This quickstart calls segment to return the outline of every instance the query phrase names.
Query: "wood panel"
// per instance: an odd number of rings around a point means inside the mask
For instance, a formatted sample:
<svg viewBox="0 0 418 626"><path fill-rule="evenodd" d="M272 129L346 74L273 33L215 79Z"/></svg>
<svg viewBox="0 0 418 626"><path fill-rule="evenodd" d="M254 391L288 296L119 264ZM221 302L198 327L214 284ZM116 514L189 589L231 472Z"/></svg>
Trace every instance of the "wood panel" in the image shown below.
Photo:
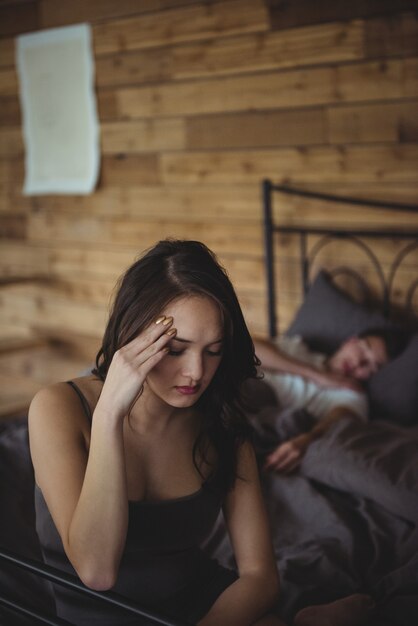
<svg viewBox="0 0 418 626"><path fill-rule="evenodd" d="M63 349L59 350L51 346L47 345L42 347L31 348L24 351L20 350L16 352L0 355L0 376L9 376L29 379L36 384L38 389L43 386L52 382L57 382L70 379L78 376L83 369L89 364L85 359L70 357Z"/></svg>
<svg viewBox="0 0 418 626"><path fill-rule="evenodd" d="M150 185L160 183L161 179L158 155L154 154L138 155L127 155L121 154L117 156L104 156L101 161L101 168L98 188L101 189L111 186L138 185Z"/></svg>
<svg viewBox="0 0 418 626"><path fill-rule="evenodd" d="M370 247L374 254L382 265L389 268L404 246L412 242L407 237L406 244L399 240L394 238L382 239L378 238L364 237L362 239L366 245ZM276 250L277 262L285 267L293 263L300 268L300 241L298 236L294 234L276 234L277 249ZM358 246L348 240L339 240L337 251L331 261L338 261L338 257L351 264L355 263L359 258ZM313 253L313 251L318 245L318 241L323 237L318 235L309 235L308 239L307 250L310 257ZM410 269L414 267L417 261L417 250L411 251L410 256L404 259L402 265ZM331 247L326 247L326 253L331 255L333 243ZM358 224L352 223L350 218L350 226L354 227ZM303 221L298 225L303 225ZM414 227L416 230L416 221Z"/></svg>
<svg viewBox="0 0 418 626"><path fill-rule="evenodd" d="M361 207L349 206L337 203L328 203L320 200L305 202L296 199L286 203L278 201L274 207L273 212L278 224L291 224L301 226L305 225L309 227L334 227L343 229L349 226L356 228L385 230L389 232L397 228L407 231L411 229L418 230L418 215L414 212L404 211L394 214L389 210ZM390 251L390 242L384 242L383 246Z"/></svg>
<svg viewBox="0 0 418 626"><path fill-rule="evenodd" d="M7 98L2 98L1 102L0 113L0 126L8 126L8 125L20 127L21 121L20 107L18 99L15 97L11 97Z"/></svg>
<svg viewBox="0 0 418 626"><path fill-rule="evenodd" d="M418 89L418 58L414 58L410 59L407 59L404 64L404 82L403 97L413 97L417 95Z"/></svg>
<svg viewBox="0 0 418 626"><path fill-rule="evenodd" d="M4 213L6 212L0 214L0 239L17 239L24 240L26 237L27 219L26 215L10 213Z"/></svg>
<svg viewBox="0 0 418 626"><path fill-rule="evenodd" d="M336 23L318 27L314 27L285 31L260 33L200 41L192 44L173 45L135 52L121 53L98 57L96 62L97 82L100 87L178 80L225 74L238 74L271 69L279 69L338 62L364 58L364 23L360 21L346 23Z"/></svg>
<svg viewBox="0 0 418 626"><path fill-rule="evenodd" d="M373 142L386 143L418 142L418 100L410 102L392 102L378 104L332 107L328 111L328 138L330 143L337 143L344 144Z"/></svg>
<svg viewBox="0 0 418 626"><path fill-rule="evenodd" d="M46 331L52 330L58 332L63 328L71 332L84 334L95 337L100 337L103 333L108 314L107 307L74 301L68 298L62 297L58 298L54 289L50 286L32 285L13 285L7 287L3 286L0 295L1 308L0 313L0 322L6 324L14 324L28 327L33 331L41 330Z"/></svg>
<svg viewBox="0 0 418 626"><path fill-rule="evenodd" d="M14 158L18 156L22 157L24 153L22 133L20 127L11 128L5 127L0 127L0 158L5 158L10 157Z"/></svg>
<svg viewBox="0 0 418 626"><path fill-rule="evenodd" d="M49 268L46 250L36 247L30 246L26 242L14 242L10 240L0 242L0 275L2 279L9 277L37 277L42 276L46 278L49 274Z"/></svg>
<svg viewBox="0 0 418 626"><path fill-rule="evenodd" d="M373 199L397 203L418 204L418 189L415 181L408 183L391 183L380 181L377 183L372 183L356 182L347 184L314 182L300 185L301 189L324 192L333 195L347 196L362 199ZM294 196L293 200L290 196L284 196L281 202L287 203L302 202Z"/></svg>
<svg viewBox="0 0 418 626"><path fill-rule="evenodd" d="M33 201L30 197L22 195L21 189L21 185L18 180L14 181L12 180L6 184L0 185L0 212L8 213L11 209L15 212L21 214L25 214L32 209Z"/></svg>
<svg viewBox="0 0 418 626"><path fill-rule="evenodd" d="M308 71L260 74L248 77L221 78L216 80L196 81L174 84L164 84L153 87L146 87L117 90L114 96L117 116L134 119L138 117L156 117L190 115L271 109L290 107L297 103L301 106L315 105L333 101L335 97L335 73L330 67ZM103 114L107 119L108 115L99 93L99 100Z"/></svg>
<svg viewBox="0 0 418 626"><path fill-rule="evenodd" d="M323 108L305 108L297 110L266 111L258 113L241 113L199 116L192 117L187 119L185 149L192 149L249 148L290 145L306 145L327 143L327 135L326 116Z"/></svg>
<svg viewBox="0 0 418 626"><path fill-rule="evenodd" d="M399 12L417 8L416 0L362 0L353 0L349 3L344 0L317 0L313 2L309 0L298 0L298 2L289 2L285 0L267 0L270 7L273 28L290 28L296 25L324 23L338 19L342 20L379 15L391 15Z"/></svg>
<svg viewBox="0 0 418 626"><path fill-rule="evenodd" d="M101 142L103 154L153 152L165 150L180 150L185 148L186 140L185 123L183 119L167 119L163 120L153 120L110 122L104 123L101 128ZM1 140L1 129L0 131L0 142Z"/></svg>
<svg viewBox="0 0 418 626"><path fill-rule="evenodd" d="M77 302L92 305L98 305L108 311L111 303L116 281L110 278L102 278L98 279L97 276L89 276L84 274L80 277L58 278L51 280L49 285L53 291L55 297L73 302Z"/></svg>
<svg viewBox="0 0 418 626"><path fill-rule="evenodd" d="M97 246L77 247L60 243L59 245L44 247L50 275L54 279L72 279L76 282L81 275L87 279L111 281L114 285L121 274L134 262L140 251L138 246L133 247L123 246L123 250L106 247L101 248Z"/></svg>
<svg viewBox="0 0 418 626"><path fill-rule="evenodd" d="M0 185L6 187L13 188L13 186L22 184L24 171L23 164L22 160L16 159L0 159Z"/></svg>
<svg viewBox="0 0 418 626"><path fill-rule="evenodd" d="M157 214L161 217L181 221L188 221L192 215L204 216L205 221L218 223L222 221L250 221L258 226L261 218L260 191L257 186L243 188L239 186L213 186L207 185L191 186L183 184L164 186L159 185L147 186L139 184L135 186L108 187L88 196L46 196L33 199L34 212L47 211L52 213L67 212L77 219L86 215L95 216L112 216L117 215L119 219L128 218L154 218Z"/></svg>
<svg viewBox="0 0 418 626"><path fill-rule="evenodd" d="M15 61L15 42L13 37L8 38L0 38L0 67L6 66L13 66Z"/></svg>
<svg viewBox="0 0 418 626"><path fill-rule="evenodd" d="M163 84L155 87L121 88L116 91L109 112L105 109L109 100L103 100L99 94L100 109L105 119L112 115L128 118L176 116L286 108L295 106L304 107L341 102L355 102L401 98L406 90L412 98L417 83L403 74L408 60L397 60L383 62L368 62L342 65L335 68L329 67L314 68L306 70L261 73L256 75L195 81L173 84ZM412 76L416 66L415 62L409 61L409 70Z"/></svg>
<svg viewBox="0 0 418 626"><path fill-rule="evenodd" d="M350 65L346 65L338 67L338 83L337 88L340 102L357 102L401 98L404 94L405 87L404 68L407 62L406 60L381 60Z"/></svg>
<svg viewBox="0 0 418 626"><path fill-rule="evenodd" d="M27 348L24 353L20 350L16 352L10 350L0 356L0 418L10 417L26 412L35 393L42 387L53 382L72 379L77 376L91 364L93 354L89 357L75 356L70 354L64 348L50 345L42 348Z"/></svg>
<svg viewBox="0 0 418 626"><path fill-rule="evenodd" d="M196 6L182 7L168 11L160 11L157 20L155 14L146 14L132 17L128 19L118 20L93 26L94 51L98 55L165 45L202 39L249 32L262 32L268 29L268 14L262 0L227 0L223 2L211 4L202 3Z"/></svg>
<svg viewBox="0 0 418 626"><path fill-rule="evenodd" d="M7 96L15 96L18 92L18 86L17 75L15 69L7 67L5 68L0 68L0 97Z"/></svg>
<svg viewBox="0 0 418 626"><path fill-rule="evenodd" d="M40 27L38 15L38 4L37 0L26 0L18 3L10 2L6 4L0 5L0 37L15 35L37 30Z"/></svg>
<svg viewBox="0 0 418 626"><path fill-rule="evenodd" d="M63 242L77 244L89 244L93 242L99 244L136 245L140 251L149 247L162 238L168 237L197 240L204 238L206 244L218 253L240 252L244 246L247 256L259 255L261 248L262 229L255 229L252 223L248 225L237 223L212 224L204 221L203 216L201 220L191 218L186 222L175 222L168 220L145 220L122 218L103 219L99 221L89 216L84 217L78 216L76 222L71 215L63 215L38 214L28 216L28 240L32 242L42 242L52 239Z"/></svg>
<svg viewBox="0 0 418 626"><path fill-rule="evenodd" d="M367 57L386 57L398 55L414 56L418 54L418 22L416 14L412 13L406 14L396 14L389 17L382 17L369 20L365 23L365 52Z"/></svg>
<svg viewBox="0 0 418 626"><path fill-rule="evenodd" d="M416 175L418 164L418 145L386 146L309 147L290 149L286 148L266 151L175 153L162 155L163 178L167 184L186 181L196 184L203 182L210 183L258 184L264 177L269 177L278 182L290 183L296 185L301 182L376 182L380 180L391 182L416 182Z"/></svg>
<svg viewBox="0 0 418 626"><path fill-rule="evenodd" d="M197 4L201 0L118 0L118 2L111 0L72 0L70 2L62 2L55 0L40 0L40 19L43 28L47 28L60 26L87 21L91 22L107 20L142 13L162 10L190 4Z"/></svg>
<svg viewBox="0 0 418 626"><path fill-rule="evenodd" d="M27 410L33 397L40 387L39 383L33 381L25 375L17 377L6 374L0 374L0 418L12 418L17 415L20 415Z"/></svg>

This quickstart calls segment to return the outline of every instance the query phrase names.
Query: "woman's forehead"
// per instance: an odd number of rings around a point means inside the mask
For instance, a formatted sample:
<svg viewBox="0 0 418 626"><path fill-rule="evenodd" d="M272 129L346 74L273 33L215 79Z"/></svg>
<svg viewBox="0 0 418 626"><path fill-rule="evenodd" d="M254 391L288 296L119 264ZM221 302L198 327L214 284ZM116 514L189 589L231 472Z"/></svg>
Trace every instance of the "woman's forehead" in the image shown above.
<svg viewBox="0 0 418 626"><path fill-rule="evenodd" d="M213 342L218 341L223 338L223 318L220 308L217 303L207 296L193 295L178 298L167 305L162 312L164 315L173 317L173 326L177 328L179 336L183 337L192 341L196 335L202 335Z"/></svg>

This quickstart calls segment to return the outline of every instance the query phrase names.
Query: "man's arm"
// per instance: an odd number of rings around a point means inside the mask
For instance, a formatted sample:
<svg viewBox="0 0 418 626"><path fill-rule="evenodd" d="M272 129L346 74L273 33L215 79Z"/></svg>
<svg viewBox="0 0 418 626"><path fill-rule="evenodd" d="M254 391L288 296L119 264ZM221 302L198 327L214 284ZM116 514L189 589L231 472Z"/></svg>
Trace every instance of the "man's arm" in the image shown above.
<svg viewBox="0 0 418 626"><path fill-rule="evenodd" d="M308 432L294 437L278 446L267 458L263 469L279 472L289 473L298 467L310 444L329 430L333 424L342 418L348 416L355 419L360 419L357 413L354 412L352 408L343 405L334 407Z"/></svg>
<svg viewBox="0 0 418 626"><path fill-rule="evenodd" d="M261 362L261 366L266 369L282 374L289 374L299 376L311 381L321 387L331 388L338 387L348 388L358 392L361 388L356 380L335 373L317 368L311 364L307 363L285 353L275 344L270 340L259 338L253 338L256 353Z"/></svg>
<svg viewBox="0 0 418 626"><path fill-rule="evenodd" d="M315 377L319 370L311 365L289 355L284 352L275 344L269 340L257 338L252 341L254 341L255 351L261 362L262 367L275 372L295 375L314 380Z"/></svg>

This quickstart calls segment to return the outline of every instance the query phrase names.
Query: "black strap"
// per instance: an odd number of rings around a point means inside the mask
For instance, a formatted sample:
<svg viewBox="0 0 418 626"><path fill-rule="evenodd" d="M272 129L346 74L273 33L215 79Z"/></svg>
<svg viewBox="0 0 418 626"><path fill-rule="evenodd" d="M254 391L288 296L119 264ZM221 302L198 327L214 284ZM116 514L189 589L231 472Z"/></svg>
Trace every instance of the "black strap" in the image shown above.
<svg viewBox="0 0 418 626"><path fill-rule="evenodd" d="M69 380L70 381L66 381L75 391L80 399L82 405L85 413L90 422L92 421L92 414L89 403L87 401L84 395L79 388L73 381Z"/></svg>

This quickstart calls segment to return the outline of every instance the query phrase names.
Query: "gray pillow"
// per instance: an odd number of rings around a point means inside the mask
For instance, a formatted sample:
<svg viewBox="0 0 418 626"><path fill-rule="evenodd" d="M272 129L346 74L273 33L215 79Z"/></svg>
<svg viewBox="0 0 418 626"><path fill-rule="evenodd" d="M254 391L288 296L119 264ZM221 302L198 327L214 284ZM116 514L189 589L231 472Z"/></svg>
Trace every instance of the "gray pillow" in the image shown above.
<svg viewBox="0 0 418 626"><path fill-rule="evenodd" d="M301 335L311 349L329 354L335 351L342 342L351 336L356 335L370 328L390 328L394 326L380 313L369 309L355 302L333 284L330 275L324 271L320 271L311 286L304 300L286 334L291 335Z"/></svg>
<svg viewBox="0 0 418 626"><path fill-rule="evenodd" d="M357 303L334 285L330 276L324 271L319 272L286 334L293 335L301 335L311 349L329 354L335 351L342 342L349 337L371 328L376 328L399 330L396 326L385 318L380 312L372 311ZM367 386L370 403L370 413L373 418L384 419L406 426L418 423L418 335L414 335L402 353L371 378Z"/></svg>
<svg viewBox="0 0 418 626"><path fill-rule="evenodd" d="M372 415L382 419L394 421L405 426L418 424L418 334L415 334L410 340L407 346L400 355L390 362L373 376L368 383L368 393Z"/></svg>

